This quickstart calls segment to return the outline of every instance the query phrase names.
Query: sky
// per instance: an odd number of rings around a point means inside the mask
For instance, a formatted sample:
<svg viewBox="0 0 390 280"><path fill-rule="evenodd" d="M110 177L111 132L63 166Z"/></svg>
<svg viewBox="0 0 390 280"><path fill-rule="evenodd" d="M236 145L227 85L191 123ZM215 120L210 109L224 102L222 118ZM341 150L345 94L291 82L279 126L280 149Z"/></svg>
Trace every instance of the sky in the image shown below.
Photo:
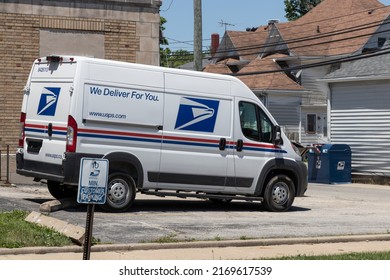
<svg viewBox="0 0 390 280"><path fill-rule="evenodd" d="M261 25L266 25L270 19L276 19L282 22L286 22L284 7L284 0L202 0L202 20L203 48L206 49L210 46L210 38L212 33L218 33L222 39L226 27L227 30L244 31L248 28L257 27ZM164 35L168 40L171 51L182 49L189 51L193 51L193 35L194 25L193 0L162 0L162 5L160 9L160 15L166 19ZM390 5L390 0L379 0L385 5Z"/></svg>

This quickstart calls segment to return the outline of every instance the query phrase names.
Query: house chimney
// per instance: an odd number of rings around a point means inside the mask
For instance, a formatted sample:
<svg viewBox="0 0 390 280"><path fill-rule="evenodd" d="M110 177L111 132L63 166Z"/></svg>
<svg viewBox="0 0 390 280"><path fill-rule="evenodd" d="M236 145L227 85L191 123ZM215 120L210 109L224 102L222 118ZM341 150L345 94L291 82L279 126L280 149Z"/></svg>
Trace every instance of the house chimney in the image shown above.
<svg viewBox="0 0 390 280"><path fill-rule="evenodd" d="M268 25L273 25L279 23L279 20L277 19L271 19L269 20L268 21Z"/></svg>
<svg viewBox="0 0 390 280"><path fill-rule="evenodd" d="M211 36L211 56L213 57L217 51L219 47L219 34L217 33L213 33Z"/></svg>
<svg viewBox="0 0 390 280"><path fill-rule="evenodd" d="M279 21L278 19L271 19L269 20L268 21L268 28L267 28L269 33L273 32L273 30L276 24L280 22Z"/></svg>

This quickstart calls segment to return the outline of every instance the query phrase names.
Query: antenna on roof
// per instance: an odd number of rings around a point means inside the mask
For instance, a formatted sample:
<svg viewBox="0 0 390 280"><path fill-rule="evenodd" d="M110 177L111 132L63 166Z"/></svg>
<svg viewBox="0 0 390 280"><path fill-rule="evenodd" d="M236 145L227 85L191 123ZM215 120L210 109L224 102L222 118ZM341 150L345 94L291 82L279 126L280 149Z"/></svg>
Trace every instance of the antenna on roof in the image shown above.
<svg viewBox="0 0 390 280"><path fill-rule="evenodd" d="M225 22L221 19L221 21L219 23L220 25L225 27L225 31L226 33L227 26L236 26L233 24Z"/></svg>

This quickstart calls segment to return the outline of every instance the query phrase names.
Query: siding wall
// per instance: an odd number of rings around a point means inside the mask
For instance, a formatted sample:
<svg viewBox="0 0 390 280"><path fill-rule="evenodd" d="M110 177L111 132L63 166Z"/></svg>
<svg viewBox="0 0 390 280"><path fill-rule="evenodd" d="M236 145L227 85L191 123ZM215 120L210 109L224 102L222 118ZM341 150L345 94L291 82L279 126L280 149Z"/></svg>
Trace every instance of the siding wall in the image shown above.
<svg viewBox="0 0 390 280"><path fill-rule="evenodd" d="M322 78L330 72L331 66L325 66L321 67L318 67L306 69L303 70L301 80L302 85L306 90L310 92L302 97L302 104L304 108L302 109L301 116L302 127L301 128L301 141L303 145L308 145L320 143L324 143L329 142L327 138L323 133L311 134L306 134L306 117L307 113L320 115L326 113L326 104L328 88L324 83L317 82L319 81L317 80ZM310 61L306 62L310 64Z"/></svg>
<svg viewBox="0 0 390 280"><path fill-rule="evenodd" d="M390 176L390 81L375 81L373 82L335 83L330 85L331 91L331 96L330 123L331 121L330 135L332 143L341 143L350 145L352 149L352 171L355 173L360 173Z"/></svg>
<svg viewBox="0 0 390 280"><path fill-rule="evenodd" d="M302 71L302 75L301 80L302 85L307 91L311 91L311 93L303 97L302 101L303 101L302 105L310 105L321 104L325 105L327 96L327 86L323 83L319 83L318 80L322 78L328 74L330 70L331 66L325 66L321 67L318 67L306 69Z"/></svg>
<svg viewBox="0 0 390 280"><path fill-rule="evenodd" d="M268 101L268 108L271 113L279 124L284 128L284 131L289 138L290 139L295 141L299 141L299 124L300 116L299 112L300 104L300 97L278 96L274 96L270 95Z"/></svg>

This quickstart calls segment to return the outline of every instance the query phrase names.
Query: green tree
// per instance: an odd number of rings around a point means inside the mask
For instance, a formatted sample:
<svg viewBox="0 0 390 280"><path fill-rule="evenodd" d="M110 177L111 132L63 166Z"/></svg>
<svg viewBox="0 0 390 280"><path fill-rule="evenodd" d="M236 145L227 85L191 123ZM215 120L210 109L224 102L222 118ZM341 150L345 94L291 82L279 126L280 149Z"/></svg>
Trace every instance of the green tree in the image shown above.
<svg viewBox="0 0 390 280"><path fill-rule="evenodd" d="M166 47L165 49L163 46L168 46L169 44L167 38L164 37L164 32L165 28L164 24L168 22L167 21L164 17L160 17L160 66L167 67L176 68L182 65L192 61L194 60L194 54L188 51L182 49L172 52L170 48Z"/></svg>
<svg viewBox="0 0 390 280"><path fill-rule="evenodd" d="M322 0L286 0L284 1L285 7L285 13L286 11L285 17L290 21L296 20L297 19L301 17L308 12L313 8L319 4Z"/></svg>
<svg viewBox="0 0 390 280"><path fill-rule="evenodd" d="M182 49L172 52L169 47L164 48L163 46L168 46L169 44L168 40L163 35L164 30L166 29L164 25L167 21L164 17L160 17L160 66L167 67L176 68L186 63L193 61L194 57L193 54L187 51Z"/></svg>
<svg viewBox="0 0 390 280"><path fill-rule="evenodd" d="M193 61L194 57L192 53L186 50L181 49L171 52L169 48L165 49L165 61L161 61L161 65L165 67L176 68L177 68L182 65L187 63Z"/></svg>
<svg viewBox="0 0 390 280"><path fill-rule="evenodd" d="M164 25L167 21L164 17L160 17L160 44L163 45L167 45L169 44L167 39L163 36L163 33L166 28L165 29Z"/></svg>
<svg viewBox="0 0 390 280"><path fill-rule="evenodd" d="M164 37L163 32L165 29L164 25L167 21L164 17L160 17L160 31L159 38L160 44L160 65L163 66L164 60L165 62L167 58L170 53L171 52L169 48L164 49L162 46L167 45L169 45L168 40Z"/></svg>

